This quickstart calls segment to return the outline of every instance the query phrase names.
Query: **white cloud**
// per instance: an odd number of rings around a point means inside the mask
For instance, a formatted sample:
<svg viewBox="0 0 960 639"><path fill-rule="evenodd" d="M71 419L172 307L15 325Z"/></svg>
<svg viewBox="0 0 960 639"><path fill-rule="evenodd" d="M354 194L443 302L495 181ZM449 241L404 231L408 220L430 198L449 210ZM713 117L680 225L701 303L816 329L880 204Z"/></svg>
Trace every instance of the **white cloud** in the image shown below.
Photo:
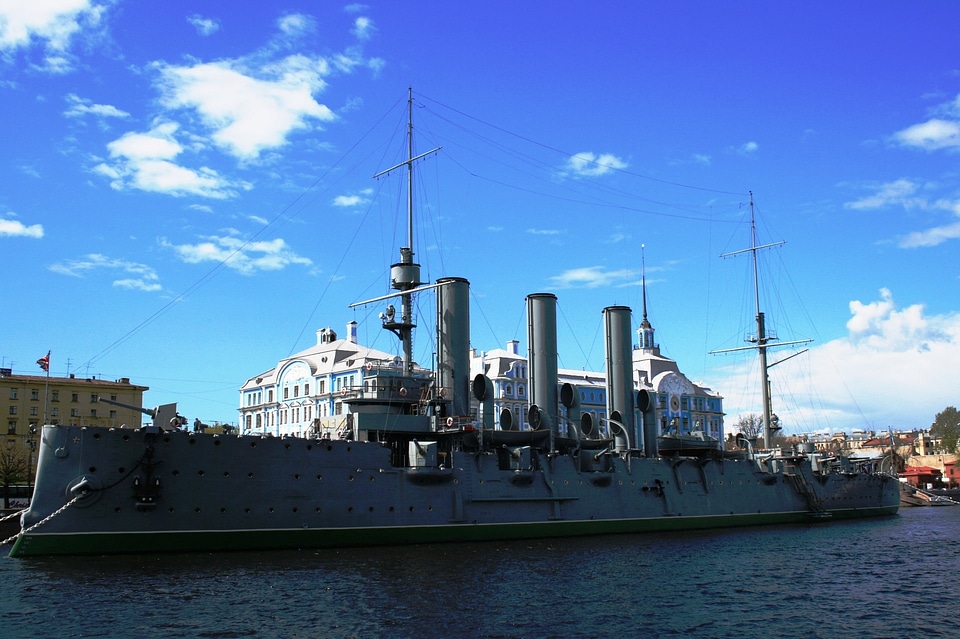
<svg viewBox="0 0 960 639"><path fill-rule="evenodd" d="M754 153L758 151L759 147L758 143L754 141L748 141L740 146L738 149L738 153L745 155Z"/></svg>
<svg viewBox="0 0 960 639"><path fill-rule="evenodd" d="M194 244L176 245L163 241L163 245L174 250L185 263L195 264L205 262L217 262L235 270L244 275L251 275L259 271L269 271L280 270L291 264L311 265L312 261L308 258L297 255L282 238L266 241L247 241L232 235L225 236L210 236L203 238L204 241Z"/></svg>
<svg viewBox="0 0 960 639"><path fill-rule="evenodd" d="M94 31L98 28L105 13L114 2L96 2L89 0L27 0L20 2L0 2L0 51L8 56L16 51L38 46L45 52L44 69L55 74L71 71L73 66L69 49L74 39L84 31Z"/></svg>
<svg viewBox="0 0 960 639"><path fill-rule="evenodd" d="M640 275L639 271L630 269L623 269L610 271L602 266L591 266L581 268L569 269L558 275L550 277L551 284L558 288L594 288L614 286L621 286L625 284L635 284Z"/></svg>
<svg viewBox="0 0 960 639"><path fill-rule="evenodd" d="M561 235L562 231L554 229L545 229L529 228L526 232L530 234L539 235L545 235L550 236Z"/></svg>
<svg viewBox="0 0 960 639"><path fill-rule="evenodd" d="M107 145L113 164L102 163L93 168L94 172L110 179L112 188L119 190L130 188L179 196L192 195L222 200L235 194L234 186L212 169L205 167L195 170L178 165L172 161L184 150L175 137L179 127L174 123L159 123L148 133L128 133Z"/></svg>
<svg viewBox="0 0 960 639"><path fill-rule="evenodd" d="M242 160L256 159L262 151L284 145L292 131L309 127L310 122L327 122L336 118L327 106L319 104L312 96L326 89L324 77L330 72L327 60L298 55L293 55L260 68L256 75L240 61L225 61L184 66L159 65L163 105L172 109L190 109L196 112L205 126L212 130L212 140L226 152Z"/></svg>
<svg viewBox="0 0 960 639"><path fill-rule="evenodd" d="M929 247L936 246L946 241L956 239L960 239L960 221L958 221L924 230L911 232L902 238L899 244L900 248L910 248Z"/></svg>
<svg viewBox="0 0 960 639"><path fill-rule="evenodd" d="M774 387L774 410L780 417L787 435L809 432L826 427L835 432L863 428L874 430L929 427L938 411L957 402L954 371L960 358L960 313L928 315L922 303L900 308L889 290L882 289L876 301L851 301L847 335L814 347L800 357L771 370L771 382ZM734 406L752 406L754 412L760 412L759 384L743 372L735 372L713 387L731 389L752 385L747 397L733 401L728 392L724 407L731 413L726 419L728 425L735 423Z"/></svg>
<svg viewBox="0 0 960 639"><path fill-rule="evenodd" d="M372 20L367 17L359 17L356 18L352 32L358 40L369 40L375 30Z"/></svg>
<svg viewBox="0 0 960 639"><path fill-rule="evenodd" d="M960 218L960 201L944 198L933 200L918 194L922 186L909 179L903 178L881 185L874 194L843 204L847 208L861 210L877 209L889 206L900 206L907 210L913 209L934 213L944 211L952 213L954 217ZM952 239L960 239L960 221L951 221L925 229L908 233L898 241L899 248L915 248L935 246ZM928 191L936 187L934 185L923 185L922 191Z"/></svg>
<svg viewBox="0 0 960 639"><path fill-rule="evenodd" d="M893 204L908 206L918 203L912 196L917 190L917 184L910 180L902 178L895 181L886 183L880 186L878 191L874 194L852 202L845 203L844 207L861 210L866 209L874 209Z"/></svg>
<svg viewBox="0 0 960 639"><path fill-rule="evenodd" d="M315 30L316 23L314 18L306 14L287 14L278 19L277 25L281 32L286 36L295 38Z"/></svg>
<svg viewBox="0 0 960 639"><path fill-rule="evenodd" d="M148 292L162 291L162 286L159 282L159 277L154 269L147 265L120 259L111 258L101 254L88 254L81 259L53 264L48 268L53 272L73 277L84 277L89 274L99 271L117 272L125 276L115 280L111 283L115 287Z"/></svg>
<svg viewBox="0 0 960 639"><path fill-rule="evenodd" d="M118 118L122 119L129 118L130 114L111 105L94 104L89 100L80 98L75 94L67 94L66 99L69 108L63 113L67 117L82 117L87 115L91 115L101 118Z"/></svg>
<svg viewBox="0 0 960 639"><path fill-rule="evenodd" d="M17 220L6 218L0 218L0 237L24 237L36 239L41 239L44 235L44 230L42 224L36 224L28 226Z"/></svg>
<svg viewBox="0 0 960 639"><path fill-rule="evenodd" d="M220 26L219 22L216 20L202 17L198 14L193 14L187 18L188 22L195 27L197 33L203 36L208 36L214 34L219 30Z"/></svg>
<svg viewBox="0 0 960 639"><path fill-rule="evenodd" d="M360 193L351 195L341 195L334 198L333 205L340 207L354 207L364 205L370 202L370 197L373 193L373 189L363 189Z"/></svg>
<svg viewBox="0 0 960 639"><path fill-rule="evenodd" d="M598 155L591 152L580 152L569 158L567 162L567 170L572 173L579 176L593 177L603 175L612 171L625 169L628 165L625 161L612 154L604 154Z"/></svg>
<svg viewBox="0 0 960 639"><path fill-rule="evenodd" d="M916 124L894 134L894 139L902 145L922 148L929 151L960 146L960 122L934 118L922 123Z"/></svg>

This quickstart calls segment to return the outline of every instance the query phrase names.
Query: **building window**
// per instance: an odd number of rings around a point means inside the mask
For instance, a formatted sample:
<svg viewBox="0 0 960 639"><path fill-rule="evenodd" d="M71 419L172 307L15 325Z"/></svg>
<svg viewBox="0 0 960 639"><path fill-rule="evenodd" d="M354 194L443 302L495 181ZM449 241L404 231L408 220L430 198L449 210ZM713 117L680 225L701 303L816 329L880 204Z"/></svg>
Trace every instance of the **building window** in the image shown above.
<svg viewBox="0 0 960 639"><path fill-rule="evenodd" d="M12 404L9 408L9 414L12 415L16 415L18 407Z"/></svg>
<svg viewBox="0 0 960 639"><path fill-rule="evenodd" d="M71 408L70 417L79 417L79 410L76 408Z"/></svg>
<svg viewBox="0 0 960 639"><path fill-rule="evenodd" d="M31 406L30 409L30 415L33 416L37 416L38 414L38 407L36 406Z"/></svg>
<svg viewBox="0 0 960 639"><path fill-rule="evenodd" d="M35 389L31 389L31 400L39 400L39 390Z"/></svg>
<svg viewBox="0 0 960 639"><path fill-rule="evenodd" d="M283 392L283 398L286 399L284 400L289 399L289 387L284 387Z"/></svg>
<svg viewBox="0 0 960 639"><path fill-rule="evenodd" d="M273 403L274 399L274 393L272 389L268 391L268 401L269 403Z"/></svg>
<svg viewBox="0 0 960 639"><path fill-rule="evenodd" d="M59 401L59 392L58 390L55 390L51 391L51 401L55 401L53 402Z"/></svg>
<svg viewBox="0 0 960 639"><path fill-rule="evenodd" d="M91 418L96 418L97 416L97 410L95 409L91 409L91 415L90 413Z"/></svg>
<svg viewBox="0 0 960 639"><path fill-rule="evenodd" d="M320 380L318 383L318 394L322 395L323 394L325 393L325 380Z"/></svg>
<svg viewBox="0 0 960 639"><path fill-rule="evenodd" d="M9 420L8 423L8 434L16 434L17 421L15 420Z"/></svg>
<svg viewBox="0 0 960 639"><path fill-rule="evenodd" d="M294 387L293 394L294 398L300 397L299 396L299 385L295 385Z"/></svg>
<svg viewBox="0 0 960 639"><path fill-rule="evenodd" d="M71 401L74 402L78 402L78 393L72 393L71 396Z"/></svg>
<svg viewBox="0 0 960 639"><path fill-rule="evenodd" d="M51 416L54 417L58 417L59 415L59 410L57 407L53 407L52 409L51 407Z"/></svg>
<svg viewBox="0 0 960 639"><path fill-rule="evenodd" d="M10 399L18 399L18 390L15 388L10 388Z"/></svg>
<svg viewBox="0 0 960 639"><path fill-rule="evenodd" d="M96 403L98 400L98 395L94 393L91 393L90 398L90 402L92 403Z"/></svg>
<svg viewBox="0 0 960 639"><path fill-rule="evenodd" d="M305 396L309 396L310 392L310 387L309 383L305 383L304 386L304 394Z"/></svg>

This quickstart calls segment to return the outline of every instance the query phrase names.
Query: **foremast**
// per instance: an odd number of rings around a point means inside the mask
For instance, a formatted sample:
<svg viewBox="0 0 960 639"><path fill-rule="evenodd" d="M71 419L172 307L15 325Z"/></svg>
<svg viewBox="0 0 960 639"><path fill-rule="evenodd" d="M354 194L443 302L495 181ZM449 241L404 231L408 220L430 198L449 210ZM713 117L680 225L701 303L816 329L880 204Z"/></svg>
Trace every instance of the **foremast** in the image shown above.
<svg viewBox="0 0 960 639"><path fill-rule="evenodd" d="M400 248L400 261L391 265L391 287L398 292L401 299L401 313L398 319L392 304L381 316L384 328L396 334L402 342L403 374L411 374L413 370L413 330L416 326L413 315L413 293L421 286L420 273L420 265L414 261L414 226L413 169L415 161L439 150L439 147L414 157L413 126L413 105L412 88L408 88L407 160L372 176L377 178L405 166L407 171L407 246Z"/></svg>

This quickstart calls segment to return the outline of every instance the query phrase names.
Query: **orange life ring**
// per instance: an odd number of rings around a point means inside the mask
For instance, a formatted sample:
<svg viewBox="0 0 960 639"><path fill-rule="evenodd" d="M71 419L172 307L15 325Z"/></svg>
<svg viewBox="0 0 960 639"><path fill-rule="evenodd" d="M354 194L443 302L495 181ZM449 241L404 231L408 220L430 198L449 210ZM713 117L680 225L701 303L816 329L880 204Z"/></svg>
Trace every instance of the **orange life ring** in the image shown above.
<svg viewBox="0 0 960 639"><path fill-rule="evenodd" d="M454 419L452 417L448 417L446 421L446 424L448 428L453 427L454 423Z"/></svg>
<svg viewBox="0 0 960 639"><path fill-rule="evenodd" d="M405 397L407 395L407 391L405 387L401 387L399 390L399 394L401 397Z"/></svg>

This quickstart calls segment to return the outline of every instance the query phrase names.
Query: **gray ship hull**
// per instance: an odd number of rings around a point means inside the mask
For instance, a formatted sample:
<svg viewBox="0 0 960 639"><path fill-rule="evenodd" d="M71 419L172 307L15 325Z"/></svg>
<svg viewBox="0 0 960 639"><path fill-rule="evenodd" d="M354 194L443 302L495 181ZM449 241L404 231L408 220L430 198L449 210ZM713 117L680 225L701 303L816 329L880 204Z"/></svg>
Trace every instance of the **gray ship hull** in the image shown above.
<svg viewBox="0 0 960 639"><path fill-rule="evenodd" d="M899 492L895 478L867 472L816 472L803 456L782 460L771 469L747 457L653 458L595 454L550 454L529 447L509 458L492 450L458 450L459 434L444 434L449 451L446 466L394 466L390 448L382 443L258 437L48 426L43 428L34 501L22 519L23 529L10 556L93 553L270 549L424 543L692 529L889 515L898 512Z"/></svg>

